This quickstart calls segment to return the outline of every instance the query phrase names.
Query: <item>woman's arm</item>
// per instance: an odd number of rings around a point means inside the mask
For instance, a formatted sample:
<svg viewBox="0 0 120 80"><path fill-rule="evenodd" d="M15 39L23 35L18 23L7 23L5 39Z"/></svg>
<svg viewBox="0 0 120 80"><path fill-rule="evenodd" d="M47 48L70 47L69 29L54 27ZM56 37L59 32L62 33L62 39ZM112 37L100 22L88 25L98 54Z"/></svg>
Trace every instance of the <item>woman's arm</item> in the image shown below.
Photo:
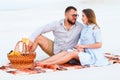
<svg viewBox="0 0 120 80"><path fill-rule="evenodd" d="M97 42L95 44L91 44L81 45L81 44L74 46L78 49L85 48L92 48L90 49L97 48L101 48L102 46L102 42Z"/></svg>

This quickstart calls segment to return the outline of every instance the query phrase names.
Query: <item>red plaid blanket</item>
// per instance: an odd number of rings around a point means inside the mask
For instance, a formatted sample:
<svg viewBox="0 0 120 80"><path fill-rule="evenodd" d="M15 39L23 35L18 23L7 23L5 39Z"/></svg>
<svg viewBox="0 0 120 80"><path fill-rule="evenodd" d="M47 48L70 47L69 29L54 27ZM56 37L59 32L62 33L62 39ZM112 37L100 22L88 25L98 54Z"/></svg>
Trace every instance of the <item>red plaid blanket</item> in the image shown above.
<svg viewBox="0 0 120 80"><path fill-rule="evenodd" d="M78 69L87 68L91 66L82 66L73 64L69 64L57 65L57 68L56 65L44 65L43 67L37 66L32 67L34 68L22 69L21 70L19 69L12 68L8 63L8 65L4 65L0 67L0 70L6 71L7 73L16 74L14 75L19 74L31 74L44 73L49 72L62 71L76 69ZM116 64L116 63L120 64L120 55L115 55L108 53L106 53L105 56L107 57L111 64ZM59 65L59 69L58 67Z"/></svg>

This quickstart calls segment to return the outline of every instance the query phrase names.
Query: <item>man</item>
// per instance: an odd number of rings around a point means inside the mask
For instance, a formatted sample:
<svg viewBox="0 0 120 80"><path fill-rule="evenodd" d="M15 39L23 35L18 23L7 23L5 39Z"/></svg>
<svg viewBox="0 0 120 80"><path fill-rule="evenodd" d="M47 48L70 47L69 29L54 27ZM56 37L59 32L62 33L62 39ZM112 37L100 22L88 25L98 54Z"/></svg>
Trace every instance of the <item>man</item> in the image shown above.
<svg viewBox="0 0 120 80"><path fill-rule="evenodd" d="M41 27L38 29L32 34L30 38L31 44L28 45L31 46L30 52L31 51L35 51L38 45L39 46L40 46L44 52L45 51L49 56L55 55L53 54L57 54L63 51L65 51L69 49L72 49L77 43L80 36L81 31L83 26L82 24L76 21L77 17L78 17L77 10L75 7L71 6L70 6L66 8L65 13L65 19L59 20L61 21L56 21L54 22ZM51 40L41 35L44 33L52 31L54 36L55 37L54 42Z"/></svg>

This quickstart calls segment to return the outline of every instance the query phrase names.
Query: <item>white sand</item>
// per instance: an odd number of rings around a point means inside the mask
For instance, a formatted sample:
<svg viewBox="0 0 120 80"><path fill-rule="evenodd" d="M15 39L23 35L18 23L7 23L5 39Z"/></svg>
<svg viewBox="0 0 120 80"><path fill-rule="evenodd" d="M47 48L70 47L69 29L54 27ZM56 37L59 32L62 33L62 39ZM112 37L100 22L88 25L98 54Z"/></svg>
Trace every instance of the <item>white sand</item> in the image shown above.
<svg viewBox="0 0 120 80"><path fill-rule="evenodd" d="M81 22L81 10L85 8L92 8L95 12L97 17L98 23L100 26L102 30L103 42L103 49L105 52L109 52L120 55L120 48L119 44L120 38L119 39L120 29L119 23L120 19L120 1L116 0L116 2L113 0L90 0L92 1L86 0L77 0L73 1L67 0L60 0L58 1L54 0L51 2L48 0L40 1L24 0L20 0L14 1L16 0L7 1L9 0L3 0L5 1L0 1L0 65L2 65L8 63L7 57L6 54L12 49L14 49L15 43L19 40L24 36L28 36L38 27L47 23L64 18L64 10L67 6L72 5L76 7L80 16L77 20ZM115 79L116 80L120 80L120 78L118 74L120 74L120 65L113 65L105 67L92 68L76 70L65 71L40 74L30 75L12 75L2 71L0 71L0 80L29 80L40 80L79 80L111 80ZM38 48L37 52L37 56L36 60L41 59L48 56ZM48 34L45 35L52 39L53 39L52 33Z"/></svg>

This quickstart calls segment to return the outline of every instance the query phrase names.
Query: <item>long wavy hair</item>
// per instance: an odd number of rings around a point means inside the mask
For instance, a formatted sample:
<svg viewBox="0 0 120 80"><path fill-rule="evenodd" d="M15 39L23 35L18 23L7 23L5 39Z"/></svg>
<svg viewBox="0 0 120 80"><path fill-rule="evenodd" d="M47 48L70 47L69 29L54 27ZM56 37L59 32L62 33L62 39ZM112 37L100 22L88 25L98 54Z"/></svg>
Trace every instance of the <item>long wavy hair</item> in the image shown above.
<svg viewBox="0 0 120 80"><path fill-rule="evenodd" d="M88 8L89 9L83 9L82 11L86 16L88 19L88 23L91 24L92 24L92 23L97 25L96 18L96 16L93 10Z"/></svg>

